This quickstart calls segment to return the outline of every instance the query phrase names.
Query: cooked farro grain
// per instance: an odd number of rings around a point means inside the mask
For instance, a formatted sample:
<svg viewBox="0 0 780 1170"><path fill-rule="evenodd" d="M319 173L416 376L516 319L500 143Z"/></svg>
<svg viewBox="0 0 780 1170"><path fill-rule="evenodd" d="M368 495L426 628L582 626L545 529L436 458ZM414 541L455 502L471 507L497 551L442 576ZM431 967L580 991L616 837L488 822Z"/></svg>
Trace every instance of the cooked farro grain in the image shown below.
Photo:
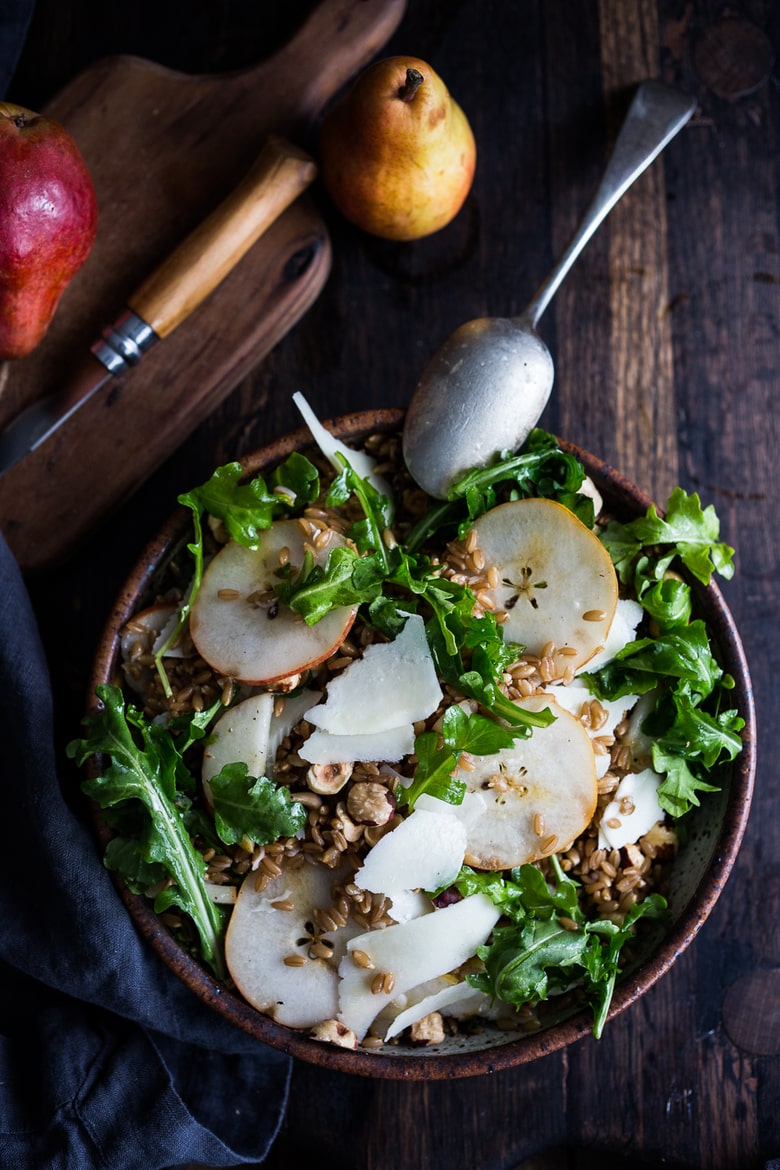
<svg viewBox="0 0 780 1170"><path fill-rule="evenodd" d="M363 950L356 948L351 951L351 957L354 964L359 967L365 969L370 970L374 968L374 963L370 956Z"/></svg>
<svg viewBox="0 0 780 1170"><path fill-rule="evenodd" d="M284 957L283 961L286 966L291 967L302 967L306 965L307 959L305 955L293 953Z"/></svg>

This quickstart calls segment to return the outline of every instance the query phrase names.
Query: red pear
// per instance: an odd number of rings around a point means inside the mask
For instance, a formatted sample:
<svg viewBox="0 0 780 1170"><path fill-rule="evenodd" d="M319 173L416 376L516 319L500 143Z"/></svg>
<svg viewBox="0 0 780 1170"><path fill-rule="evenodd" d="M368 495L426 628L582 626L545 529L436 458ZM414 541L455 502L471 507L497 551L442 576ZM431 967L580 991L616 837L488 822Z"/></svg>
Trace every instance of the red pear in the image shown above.
<svg viewBox="0 0 780 1170"><path fill-rule="evenodd" d="M86 260L95 238L98 215L97 202L90 172L73 138L59 123L9 102L0 102L0 359L17 359L31 352L44 337L65 288Z"/></svg>

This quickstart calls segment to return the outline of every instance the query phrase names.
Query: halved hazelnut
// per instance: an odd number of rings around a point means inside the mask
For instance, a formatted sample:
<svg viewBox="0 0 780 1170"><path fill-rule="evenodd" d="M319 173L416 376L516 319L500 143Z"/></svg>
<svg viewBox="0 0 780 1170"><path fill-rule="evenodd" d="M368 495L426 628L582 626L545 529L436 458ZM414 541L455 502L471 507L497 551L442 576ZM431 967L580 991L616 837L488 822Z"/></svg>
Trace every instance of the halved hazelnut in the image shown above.
<svg viewBox="0 0 780 1170"><path fill-rule="evenodd" d="M306 780L307 785L310 790L321 795L333 795L341 791L351 777L353 769L352 763L333 763L329 764L315 764L308 769Z"/></svg>
<svg viewBox="0 0 780 1170"><path fill-rule="evenodd" d="M353 820L361 824L372 826L381 826L389 822L395 813L396 803L394 796L384 784L372 781L354 783L347 797L347 809Z"/></svg>
<svg viewBox="0 0 780 1170"><path fill-rule="evenodd" d="M356 1049L358 1045L357 1035L337 1019L328 1019L314 1026L309 1034L312 1039L351 1049Z"/></svg>

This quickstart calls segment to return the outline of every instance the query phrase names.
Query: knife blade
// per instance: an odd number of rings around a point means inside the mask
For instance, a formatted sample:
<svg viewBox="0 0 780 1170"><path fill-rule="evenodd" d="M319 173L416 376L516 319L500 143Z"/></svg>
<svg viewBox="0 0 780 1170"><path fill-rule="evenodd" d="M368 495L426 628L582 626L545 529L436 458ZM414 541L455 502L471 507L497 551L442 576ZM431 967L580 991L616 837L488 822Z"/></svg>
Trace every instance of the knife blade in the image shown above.
<svg viewBox="0 0 780 1170"><path fill-rule="evenodd" d="M151 347L181 324L221 282L280 214L313 182L318 170L311 156L279 136L270 136L250 171L224 201L180 244L128 298L126 311L106 329L73 371L66 385L25 407L0 434L0 477L40 446L106 384L129 367L137 364Z"/></svg>

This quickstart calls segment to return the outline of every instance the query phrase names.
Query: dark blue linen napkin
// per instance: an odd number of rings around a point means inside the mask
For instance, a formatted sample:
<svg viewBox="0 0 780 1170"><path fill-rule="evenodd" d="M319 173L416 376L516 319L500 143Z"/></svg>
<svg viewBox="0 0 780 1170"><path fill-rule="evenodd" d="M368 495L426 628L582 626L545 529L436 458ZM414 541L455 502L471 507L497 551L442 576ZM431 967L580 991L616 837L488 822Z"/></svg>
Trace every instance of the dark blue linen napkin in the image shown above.
<svg viewBox="0 0 780 1170"><path fill-rule="evenodd" d="M274 1139L285 1110L292 1061L251 1039L203 1006L166 967L138 934L105 869L86 819L86 802L70 776L71 792L61 785L54 741L51 686L34 614L19 570L0 534L0 785L4 831L3 873L0 877L0 1166L22 1170L160 1170L190 1162L222 1167L262 1161ZM0 98L14 73L34 6L33 0L0 0Z"/></svg>
<svg viewBox="0 0 780 1170"><path fill-rule="evenodd" d="M86 802L75 782L67 792L59 778L52 723L52 695L45 658L32 607L16 563L0 535L0 777L4 837L0 900L0 1166L23 1170L159 1170L191 1161L215 1167L262 1161L276 1134L286 1105L291 1065L289 1058L267 1048L206 1008L167 968L138 933L104 866L86 819Z"/></svg>

